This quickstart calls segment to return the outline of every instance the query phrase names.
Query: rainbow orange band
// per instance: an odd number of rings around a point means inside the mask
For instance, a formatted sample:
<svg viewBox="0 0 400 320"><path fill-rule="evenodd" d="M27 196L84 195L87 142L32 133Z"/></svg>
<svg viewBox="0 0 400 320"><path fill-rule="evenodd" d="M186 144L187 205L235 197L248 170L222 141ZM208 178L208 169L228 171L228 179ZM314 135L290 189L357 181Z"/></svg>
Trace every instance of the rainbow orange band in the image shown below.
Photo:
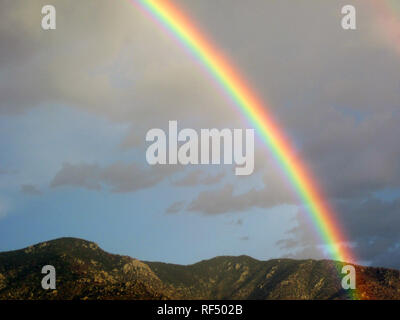
<svg viewBox="0 0 400 320"><path fill-rule="evenodd" d="M399 17L400 13L400 1L396 0L371 0L372 7L371 8L377 19L384 36L389 44L392 46L400 53L400 21Z"/></svg>
<svg viewBox="0 0 400 320"><path fill-rule="evenodd" d="M139 5L154 17L182 43L192 54L198 58L236 105L251 123L276 159L298 194L310 215L317 231L328 248L334 260L351 262L355 261L347 245L339 224L335 219L334 215L315 179L300 158L282 130L267 109L246 84L241 75L234 69L232 65L212 44L194 25L191 19L168 0L129 0L134 4Z"/></svg>

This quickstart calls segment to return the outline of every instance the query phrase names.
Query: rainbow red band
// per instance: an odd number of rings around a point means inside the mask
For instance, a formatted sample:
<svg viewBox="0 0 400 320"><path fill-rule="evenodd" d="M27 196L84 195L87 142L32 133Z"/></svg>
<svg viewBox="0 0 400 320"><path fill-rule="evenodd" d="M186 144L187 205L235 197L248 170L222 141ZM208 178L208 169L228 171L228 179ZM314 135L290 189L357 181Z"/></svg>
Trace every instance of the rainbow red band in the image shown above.
<svg viewBox="0 0 400 320"><path fill-rule="evenodd" d="M382 32L383 37L386 38L387 43L392 47L397 50L400 55L400 21L399 17L400 13L400 1L396 0L371 0L371 9L376 17L377 21Z"/></svg>
<svg viewBox="0 0 400 320"><path fill-rule="evenodd" d="M243 77L234 69L232 64L213 46L211 41L197 29L190 18L168 0L129 0L134 4L139 5L149 13L178 39L192 54L198 58L224 91L255 128L281 167L310 214L315 228L328 248L331 255L334 260L350 262L355 262L354 257L351 253L341 227L336 219L333 211L324 197L321 189L312 175L298 155L283 131L263 104L246 84Z"/></svg>

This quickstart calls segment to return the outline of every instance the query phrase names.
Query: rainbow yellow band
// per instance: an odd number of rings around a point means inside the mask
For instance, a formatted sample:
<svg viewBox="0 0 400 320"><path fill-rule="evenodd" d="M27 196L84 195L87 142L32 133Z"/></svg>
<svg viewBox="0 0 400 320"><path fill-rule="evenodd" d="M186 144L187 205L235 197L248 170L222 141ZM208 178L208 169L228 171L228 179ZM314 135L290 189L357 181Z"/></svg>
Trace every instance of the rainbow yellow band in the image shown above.
<svg viewBox="0 0 400 320"><path fill-rule="evenodd" d="M184 13L167 0L130 0L133 4L138 4L153 16L198 58L235 104L251 123L274 156L280 165L307 209L312 219L314 226L324 242L330 249L333 260L353 262L354 260L338 223L335 219L333 211L329 206L314 178L301 160L285 135L266 108L245 83L242 76L237 72L229 62L194 25Z"/></svg>

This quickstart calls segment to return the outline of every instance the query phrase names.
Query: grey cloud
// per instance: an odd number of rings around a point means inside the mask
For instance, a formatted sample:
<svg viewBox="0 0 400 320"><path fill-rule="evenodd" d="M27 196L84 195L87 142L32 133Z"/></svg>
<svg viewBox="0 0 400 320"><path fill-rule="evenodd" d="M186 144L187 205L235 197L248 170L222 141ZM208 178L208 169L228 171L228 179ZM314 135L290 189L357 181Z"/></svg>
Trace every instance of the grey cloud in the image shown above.
<svg viewBox="0 0 400 320"><path fill-rule="evenodd" d="M184 207L185 203L184 201L173 202L166 210L166 213L171 214L180 212Z"/></svg>
<svg viewBox="0 0 400 320"><path fill-rule="evenodd" d="M243 224L243 219L239 219L235 220L231 219L233 220L229 220L227 223L228 225L237 226L242 226Z"/></svg>
<svg viewBox="0 0 400 320"><path fill-rule="evenodd" d="M176 186L184 187L188 186L205 185L210 185L219 183L225 177L225 173L223 172L217 174L211 175L213 174L208 174L202 170L193 170L188 173L183 177L177 180L172 183Z"/></svg>
<svg viewBox="0 0 400 320"><path fill-rule="evenodd" d="M51 183L51 187L68 186L77 186L93 190L101 190L101 181L102 171L99 165L95 164L87 164L85 163L73 165L75 164L64 163L60 171L56 174Z"/></svg>
<svg viewBox="0 0 400 320"><path fill-rule="evenodd" d="M371 12L358 1L281 0L277 1L254 0L250 3L239 0L214 1L210 11L210 1L177 1L240 69L291 139L332 202L341 201L347 204L340 209L342 221L351 221L349 227L365 258L375 261L385 261L397 240L395 209L387 204L368 202L368 207L359 202L375 192L400 186L399 102L400 90L399 58L397 52L386 43ZM126 1L80 1L78 10L70 10L68 1L53 0L59 16L56 32L44 32L40 27L40 9L44 1L13 0L0 2L0 113L19 114L40 104L57 102L100 114L109 119L130 124L132 129L121 144L124 149L143 145L145 132L150 128L167 126L167 120L178 119L181 125L206 128L221 125L244 126L242 118L226 101L193 60L150 21ZM65 164L52 181L51 186L73 185L99 191L105 184L115 192L127 192L149 187L170 176L171 172L148 172L133 165L119 164L104 167L94 164ZM252 207L266 208L284 203L296 203L287 188L272 177L265 177L265 187L237 194L231 185L201 193L188 207L192 210L212 214L243 211ZM340 27L340 6L354 3L358 9L358 28L356 32L344 32ZM302 248L311 255L311 246L318 240L304 236L310 229L301 221L299 227L291 232L299 246L292 242L280 243L288 248ZM260 174L268 174L269 160L257 155L256 168ZM375 230L378 238L366 240ZM382 222L378 210L386 213ZM376 214L364 215L374 209ZM397 251L391 251L394 258Z"/></svg>
<svg viewBox="0 0 400 320"><path fill-rule="evenodd" d="M208 214L218 214L234 212L241 212L253 208L271 208L283 204L297 204L298 202L288 183L284 181L284 177L276 169L276 167L271 167L264 172L263 181L263 186L260 188L251 188L250 190L240 193L235 192L234 184L227 184L221 188L214 190L209 190L201 192L191 202L188 206L188 210ZM236 178L238 182L242 178Z"/></svg>
<svg viewBox="0 0 400 320"><path fill-rule="evenodd" d="M221 188L221 189L209 191L203 191L189 204L187 209L190 211L198 212L206 214L218 214L236 212L241 212L253 208L271 208L283 204L295 204L297 203L294 196L290 192L280 190L274 186L270 187L265 187L261 189L252 188L252 189L243 193L235 194L233 185L228 184Z"/></svg>
<svg viewBox="0 0 400 320"><path fill-rule="evenodd" d="M236 212L243 211L246 207L253 206L253 205L247 195L245 194L240 197L234 197L233 193L234 189L232 185L225 185L222 189L210 191L204 191L199 194L196 199L193 200L188 207L189 211L201 212L207 214L218 214L235 211Z"/></svg>
<svg viewBox="0 0 400 320"><path fill-rule="evenodd" d="M23 184L25 185L21 185L21 192L28 195L41 195L42 193L38 188L37 186L30 184Z"/></svg>
<svg viewBox="0 0 400 320"><path fill-rule="evenodd" d="M323 252L322 248L314 245L309 245L302 247L300 246L296 247L296 251L285 254L282 255L282 258L299 259L312 259L319 260L324 259L328 259L332 258L327 255L327 254Z"/></svg>
<svg viewBox="0 0 400 320"><path fill-rule="evenodd" d="M61 169L55 176L51 182L51 187L70 186L80 187L92 190L100 190L104 186L110 187L111 192L122 193L131 192L152 187L173 174L181 170L179 166L156 166L149 168L142 167L136 164L115 163L105 167L101 167L97 164L86 164L88 163L74 164L64 163Z"/></svg>
<svg viewBox="0 0 400 320"><path fill-rule="evenodd" d="M226 47L235 58L235 63L250 73L252 81L278 121L298 148L309 167L326 191L329 198L351 198L364 196L388 186L397 187L400 181L399 168L400 144L396 141L399 133L400 74L396 68L399 58L395 50L386 44L378 30L373 13L368 7L356 2L359 25L357 32L351 34L342 30L339 23L341 5L354 2L336 1L326 2L304 1L295 3L284 1L252 1L251 9L246 2L234 1L230 6L236 10L231 16L231 23L227 23L223 17L226 13L224 1L219 2L211 15L207 3L191 3L187 4L210 31L217 43ZM276 29L279 25L279 36L276 36ZM243 20L248 22L245 27L241 24Z"/></svg>
<svg viewBox="0 0 400 320"><path fill-rule="evenodd" d="M309 159L313 166L313 170L329 196L333 198L353 198L367 195L385 188L400 188L400 164L397 160L400 156L400 147L396 137L400 136L400 130L398 124L400 120L400 113L382 112L369 117L358 123L348 119L333 110L320 122L326 123L324 127L319 129L319 134L310 138L303 151L304 158Z"/></svg>
<svg viewBox="0 0 400 320"><path fill-rule="evenodd" d="M399 59L372 30L375 22L367 7L357 5L360 25L356 33L345 33L340 27L340 3L307 1L253 1L250 7L247 3L235 0L231 2L222 1L215 5L217 9L210 13L209 4L196 1L185 1L180 3L227 54L243 71L254 87L296 144L329 195L335 197L348 197L361 196L388 185L399 185L398 168L399 145L396 141L399 120L398 108L400 75L394 67ZM54 0L58 13L58 26L56 32L46 32L40 29L40 9L44 2L16 0L0 4L0 39L5 45L1 47L0 66L3 76L0 92L0 111L8 113L19 113L40 103L61 102L101 114L115 121L127 122L133 126L121 145L124 149L143 145L145 133L149 128L166 126L168 120L179 119L186 126L212 127L216 124L242 126L243 121L216 89L193 60L150 21L126 1L116 3L103 0L96 1L95 9L92 1L81 1L78 10L70 10L66 1ZM91 188L99 188L89 182ZM256 161L256 170L261 161ZM279 25L279 36L275 35Z"/></svg>
<svg viewBox="0 0 400 320"><path fill-rule="evenodd" d="M360 261L369 263L376 266L380 266L396 268L400 268L400 260L394 258L400 255L400 237L398 230L400 223L400 198L392 201L384 201L371 197L366 200L350 200L342 202L338 207L338 219L350 244L354 246L353 250L356 254L356 258ZM305 212L299 211L296 217L297 225L296 227L288 231L288 237L281 240L277 243L280 247L288 252L288 256L300 258L310 257L310 253L315 257L319 258L326 257L321 250L322 241L316 237L314 229L310 224Z"/></svg>
<svg viewBox="0 0 400 320"><path fill-rule="evenodd" d="M225 121L231 113L227 113L228 103L204 75L196 63L161 30L154 25L145 15L128 1L112 2L105 0L92 1L88 0L80 2L76 10L70 10L71 3L61 0L55 0L52 4L57 8L57 30L45 32L40 27L40 10L44 2L39 0L26 1L16 0L0 4L0 39L2 43L0 54L0 68L2 75L0 90L0 112L18 114L38 105L57 102L101 114L114 121L129 123L135 128L141 128L141 133L148 128L163 126L169 119L196 119L204 124L214 125ZM123 143L124 147L136 146L138 130L133 130Z"/></svg>

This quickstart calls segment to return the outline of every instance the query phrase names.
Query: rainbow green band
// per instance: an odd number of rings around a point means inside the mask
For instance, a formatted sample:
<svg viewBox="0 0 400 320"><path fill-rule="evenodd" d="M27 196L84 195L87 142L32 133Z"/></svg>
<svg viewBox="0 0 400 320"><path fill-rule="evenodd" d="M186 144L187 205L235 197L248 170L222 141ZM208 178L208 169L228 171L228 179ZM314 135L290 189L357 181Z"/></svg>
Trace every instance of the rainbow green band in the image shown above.
<svg viewBox="0 0 400 320"><path fill-rule="evenodd" d="M272 153L298 195L304 204L316 230L327 247L333 260L351 262L355 261L344 236L332 210L315 180L277 123L269 113L266 105L262 103L250 89L240 74L234 69L232 64L212 45L212 41L206 38L194 25L191 19L168 0L129 0L150 14L178 39L192 54L200 60L208 72L212 75L223 90L255 128L257 132Z"/></svg>

